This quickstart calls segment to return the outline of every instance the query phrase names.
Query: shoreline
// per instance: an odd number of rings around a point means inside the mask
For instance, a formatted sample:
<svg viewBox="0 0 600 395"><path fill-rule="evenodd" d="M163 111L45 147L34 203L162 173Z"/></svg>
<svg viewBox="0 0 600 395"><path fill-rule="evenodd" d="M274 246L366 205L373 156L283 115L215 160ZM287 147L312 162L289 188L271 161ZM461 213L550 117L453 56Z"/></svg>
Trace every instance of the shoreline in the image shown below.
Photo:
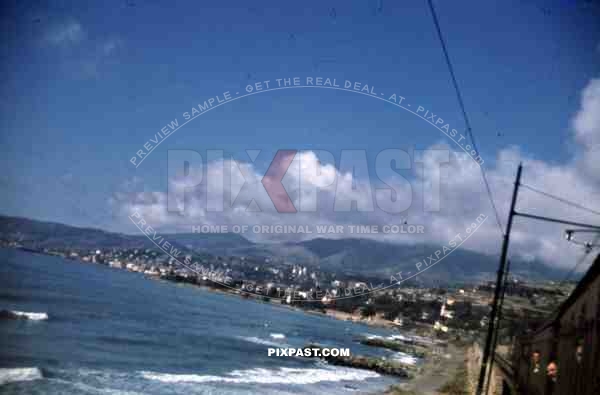
<svg viewBox="0 0 600 395"><path fill-rule="evenodd" d="M225 298L183 285L153 283L131 273L118 272L99 267L71 265L61 260L51 260L28 254L5 255L15 276L20 273L29 279L39 268L42 287L34 293L36 279L17 284L9 291L20 298L31 294L34 301L54 294L56 289L65 289L56 299L51 299L46 309L50 317L47 323L31 324L8 323L5 327L15 333L24 328L32 330L27 336L40 334L40 360L30 361L27 365L47 369L48 378L67 376L65 386L70 386L69 381L88 385L102 374L102 381L96 385L100 389L110 386L112 380L123 380L115 389L136 391L143 385L149 386L138 373L144 371L163 375L164 379L182 381L176 392L184 392L187 378L198 383L223 382L222 387L237 383L259 393L262 383L293 390L285 380L295 380L304 391L315 393L317 388L327 388L326 393L349 393L348 389L359 389L361 393L384 390L388 385L400 382L393 377L365 369L353 369L314 360L299 364L291 359L266 358L268 344L256 345L250 337L267 338L274 325L264 329L248 319L256 312L263 322L283 323L276 328L290 337L296 336L299 341L327 341L329 329L333 329L332 343L355 350L349 334L344 335L344 327L350 326L321 319L312 319L267 306L249 305L230 297ZM70 355L55 351L81 343L89 351L84 362L72 361ZM50 386L59 386L52 380L45 380L42 374L38 386L48 393ZM25 354L29 340L24 335L22 346L14 351L15 358ZM72 330L66 344L57 344L53 339ZM168 391L171 384L154 381L158 392ZM44 361L53 353L60 356L55 366ZM97 367L87 364L97 354L101 364ZM147 356L159 353L160 360L146 362ZM131 349L120 355L126 341L131 342ZM153 326L157 316L166 324ZM132 377L111 375L131 372ZM227 348L229 356L222 355L221 348ZM127 362L132 368L118 370ZM209 317L196 312L214 312ZM220 359L215 369L207 367ZM205 353L206 343L214 352ZM292 331L301 328L300 335L293 335ZM279 347L291 347L278 340ZM191 307L181 309L176 305L187 305ZM172 360L180 364L173 368ZM167 322L176 322L176 328ZM17 310L18 304L9 308ZM44 348L46 343L53 349ZM204 326L210 320L212 324Z"/></svg>
<svg viewBox="0 0 600 395"><path fill-rule="evenodd" d="M211 292L222 294L235 296L242 299L250 299L264 303L268 303L289 309L315 315L326 316L337 320L363 324L367 326L392 330L398 330L411 335L418 335L415 331L420 326L416 324L406 327L402 327L395 324L391 321L375 316L367 318L363 318L359 315L349 313L330 307L326 307L322 310L315 309L310 307L311 301L305 301L301 302L307 308L296 305L291 305L287 303L271 303L274 301L283 301L283 298L270 297L265 295L260 295L243 291L236 288L228 287L224 288L209 284L201 284L189 281L183 281L158 275L153 275L124 268L115 268L105 264L85 261L80 259L23 247L4 247L10 249L14 249L30 253L62 258L66 262L72 261L81 264L92 264L105 266L112 269L139 274L149 280L156 280L169 282L177 284L191 285L205 290ZM219 283L213 283L219 285Z"/></svg>
<svg viewBox="0 0 600 395"><path fill-rule="evenodd" d="M87 264L100 265L112 269L140 275L148 280L162 281L175 284L181 284L184 286L191 286L200 288L212 293L228 295L242 299L252 300L256 302L265 303L304 313L321 316L326 316L337 320L363 324L367 326L378 328L399 330L402 328L390 321L377 317L369 317L367 320L359 316L332 308L325 308L323 312L315 309L301 307L284 303L272 303L272 301L283 301L283 298L276 298L249 293L233 288L222 288L205 284L201 284L185 281L179 281L161 276L151 275L141 272L134 271L123 268L113 268L108 265L84 261L80 259L72 258L60 255L22 247L3 247L9 249L13 249L29 253L61 258L66 262L75 262L79 264ZM416 335L413 328L406 328L401 330L409 335ZM305 301L306 306L309 306L311 302Z"/></svg>
<svg viewBox="0 0 600 395"><path fill-rule="evenodd" d="M268 298L268 301L254 294L245 294L249 296L245 296L239 291L226 289L222 289L208 285L179 281L173 281L165 278L148 275L141 273L143 277L150 280L161 281L188 286L200 288L208 292L232 296L244 300L251 300L258 303L263 303L291 310L313 315L329 317L336 320L361 324L372 327L393 330L401 330L401 327L395 324L391 321L376 317L372 317L365 319L360 316L331 308L327 308L322 311L315 309L301 307L284 303L273 303L273 301L284 301L280 298ZM412 329L406 329L402 331L408 335L416 335ZM305 302L307 306L310 306L310 302Z"/></svg>
<svg viewBox="0 0 600 395"><path fill-rule="evenodd" d="M404 366L412 373L409 377L401 379L392 375L399 382L370 395L404 395L404 391L411 395L439 395L438 389L449 380L463 361L465 349L448 342L448 346L443 352L433 343L427 346L422 346L425 350L425 355L420 358L424 363L408 367ZM281 307L285 309L299 312L303 314L309 314L357 324L361 324L375 328L400 330L400 328L391 321L380 319L366 320L352 314L332 309L327 309L323 312L315 310L309 310L286 304L274 304L263 301L257 297L244 298L239 294L192 283L181 283L185 286L194 286L212 292L250 300L257 303L271 304L275 307ZM417 336L423 336L423 333L417 335L416 328L403 330L402 334L408 337ZM159 279L165 281L169 280Z"/></svg>
<svg viewBox="0 0 600 395"><path fill-rule="evenodd" d="M112 268L106 265L102 265L110 269L141 275L146 280L152 280L169 283L169 286L177 286L197 288L204 291L217 294L226 295L240 299L245 299L250 300L256 303L268 304L274 307L279 307L284 309L298 312L304 314L309 314L346 322L353 324L359 324L369 327L397 331L408 337L417 336L422 336L422 333L417 334L415 330L419 327L402 328L390 321L379 317L374 317L364 318L359 315L337 310L333 308L317 309L311 308L308 301L305 307L283 303L284 299L277 298L273 298L246 293L240 290L234 289L224 289L208 285L162 277L125 269ZM424 368L430 365L433 345L428 346L426 355L422 358L423 364L415 365L410 378L405 379L390 387L381 390L380 394L386 394L389 389L395 386L409 386L413 382L418 382L423 379ZM70 259L58 256L63 259L66 263L71 262L81 264L91 263L75 259ZM57 256L52 254L45 254L44 252L19 249L25 252L47 256ZM280 301L280 303L272 303L275 301Z"/></svg>
<svg viewBox="0 0 600 395"><path fill-rule="evenodd" d="M273 303L277 300L282 301L284 299L267 298L246 294L238 290L221 289L205 284L200 284L189 281L178 281L173 278L167 278L159 276L150 275L125 269L118 269L107 266L107 268L129 273L141 275L145 280L155 280L172 283L169 285L181 286L185 287L189 286L213 293L227 295L241 299L251 299L255 302L272 305L299 312L303 314L310 314L355 324L360 324L366 327L378 328L401 332L405 337L422 336L422 333L416 333L416 328L412 326L404 328L396 325L391 321L378 317L364 318L359 315L337 310L333 308L317 309L311 309L309 303L304 307L282 303ZM398 380L396 386L409 387L418 386L423 380L423 376L429 369L435 345L431 344L427 349L427 353L422 358L423 363L416 365L412 375L406 380ZM80 264L88 262L63 257L61 260L65 263L75 263ZM44 256L52 255L34 251L22 251L29 253L38 254ZM388 393L384 387L378 393L383 394ZM373 370L374 369L355 367L359 369ZM385 357L381 359L385 361Z"/></svg>

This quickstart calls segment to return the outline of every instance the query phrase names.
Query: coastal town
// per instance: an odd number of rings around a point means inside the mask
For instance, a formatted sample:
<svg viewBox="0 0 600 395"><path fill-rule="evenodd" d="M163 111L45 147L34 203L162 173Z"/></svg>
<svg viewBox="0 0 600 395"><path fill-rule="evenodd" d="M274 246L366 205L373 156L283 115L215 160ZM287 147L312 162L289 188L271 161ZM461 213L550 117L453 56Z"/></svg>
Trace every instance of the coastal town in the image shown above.
<svg viewBox="0 0 600 395"><path fill-rule="evenodd" d="M0 240L0 247L22 249L32 252L56 256L84 264L96 264L140 274L150 279L169 281L199 286L265 302L271 302L324 313L340 318L405 330L418 328L422 333L430 333L445 338L452 336L466 340L475 340L486 325L495 286L491 281L474 284L463 284L455 286L428 287L407 282L390 287L377 278L363 278L343 276L275 258L268 258L248 256L221 256L204 253L181 254L181 259L175 259L158 249L142 248L107 248L89 249L67 248L37 248L31 245L25 246L14 240ZM540 283L527 283L514 279L507 287L507 315L515 318L516 323L520 316L541 318L569 294L573 287L573 283L557 284L552 282Z"/></svg>
<svg viewBox="0 0 600 395"><path fill-rule="evenodd" d="M171 282L180 286L200 287L209 291L234 295L253 303L269 303L311 314L324 315L334 319L388 329L396 335L386 336L368 335L352 340L358 344L399 353L399 360L358 354L325 358L328 364L368 370L409 380L398 386L392 386L386 394L394 395L415 394L466 394L465 388L474 388L482 345L496 285L491 281L467 282L434 286L409 281L389 287L378 277L368 277L324 270L316 266L275 256L266 256L226 254L222 255L192 249L172 255L159 248L137 247L107 247L100 242L93 248L94 242L87 240L82 248L70 243L42 243L18 233L6 233L0 239L0 248L21 250L30 253L58 257L57 264L98 265L117 271L124 271L154 281ZM514 339L529 328L547 320L547 316L571 294L576 283L548 281L526 282L514 275L506 283L502 327L498 328L497 353L507 356ZM1 310L1 319L25 319L30 318L16 312ZM306 347L319 348L320 344L307 344Z"/></svg>
<svg viewBox="0 0 600 395"><path fill-rule="evenodd" d="M380 273L369 270L358 271L344 266L355 264L361 254L337 267L320 262L296 247L283 253L254 244L249 247L245 239L206 234L179 234L167 251L139 237L7 217L0 238L0 249L25 251L32 260L36 255L56 258L46 261L52 265L83 265L100 268L105 275L110 271L153 281L233 296L248 303L267 304L307 314L325 317L348 323L361 333L345 340L351 343L350 356L321 358L329 365L353 368L399 378L402 383L391 387L387 393L392 395L467 394L476 386L485 334L497 285L489 279L471 280L467 277L438 283L418 278L390 285ZM519 336L545 324L555 309L571 296L576 285L576 281L528 280L514 270L506 279L503 293L502 324L498 325L495 354L509 358ZM0 308L0 320L53 320L52 314L40 316ZM317 240L317 244L328 256L341 248L327 240ZM370 334L362 325L387 331L385 336ZM315 349L324 346L315 339L303 346ZM206 292L197 292L198 303L205 303ZM384 247L361 244L361 248L372 248L372 252ZM500 388L496 372L490 385ZM350 241L340 246L346 249Z"/></svg>

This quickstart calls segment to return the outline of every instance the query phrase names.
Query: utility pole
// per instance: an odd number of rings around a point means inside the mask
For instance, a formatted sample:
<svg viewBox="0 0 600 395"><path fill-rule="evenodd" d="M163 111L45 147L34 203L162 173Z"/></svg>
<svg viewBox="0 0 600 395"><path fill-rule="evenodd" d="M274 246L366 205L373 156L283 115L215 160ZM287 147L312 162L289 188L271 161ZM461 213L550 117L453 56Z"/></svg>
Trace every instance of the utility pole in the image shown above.
<svg viewBox="0 0 600 395"><path fill-rule="evenodd" d="M491 353L494 357L498 340L503 311L502 309L503 307L504 299L508 282L508 278L510 271L510 267L511 261L507 259L506 270L504 274L502 290L499 303L497 318L497 323L492 344ZM487 374L487 380L485 384L485 394L487 395L489 392L490 383L492 374L492 370L494 362L493 356L489 362L489 366Z"/></svg>
<svg viewBox="0 0 600 395"><path fill-rule="evenodd" d="M477 389L476 394L482 395L487 368L493 341L498 302L500 296L505 268L508 249L513 218L515 214L515 208L522 171L522 164L519 164L511 202L506 231L504 237L502 249L497 276L493 302L489 320L487 336L482 358L482 362Z"/></svg>

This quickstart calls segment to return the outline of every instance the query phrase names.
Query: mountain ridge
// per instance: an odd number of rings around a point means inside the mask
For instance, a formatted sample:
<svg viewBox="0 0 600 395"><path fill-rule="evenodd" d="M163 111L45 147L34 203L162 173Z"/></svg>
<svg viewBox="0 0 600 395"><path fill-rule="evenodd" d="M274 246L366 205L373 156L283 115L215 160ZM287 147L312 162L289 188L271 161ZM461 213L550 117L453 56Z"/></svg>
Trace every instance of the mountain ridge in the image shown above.
<svg viewBox="0 0 600 395"><path fill-rule="evenodd" d="M161 235L176 246L198 253L207 253L215 255L254 256L277 259L290 264L296 264L336 273L341 275L374 278L387 278L399 272L416 273L416 263L425 259L441 247L431 244L406 245L361 238L347 238L337 239L317 238L295 242L263 243L252 242L241 235L232 233L166 233ZM60 223L41 221L20 217L0 216L0 237L23 242L34 243L41 248L63 247L89 249L104 248L157 248L146 235L132 235L91 228L76 227ZM498 257L456 248L437 264L416 277L417 281L447 283L492 280L496 275ZM562 279L567 272L538 261L528 262L518 259L512 259L513 276L534 279Z"/></svg>

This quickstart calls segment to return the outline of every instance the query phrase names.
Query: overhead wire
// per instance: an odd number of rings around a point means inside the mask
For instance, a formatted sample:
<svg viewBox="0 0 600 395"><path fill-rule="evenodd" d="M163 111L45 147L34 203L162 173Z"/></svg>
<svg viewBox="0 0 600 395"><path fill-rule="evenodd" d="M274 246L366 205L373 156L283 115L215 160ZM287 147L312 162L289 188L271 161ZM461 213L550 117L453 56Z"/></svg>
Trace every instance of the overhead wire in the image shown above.
<svg viewBox="0 0 600 395"><path fill-rule="evenodd" d="M576 208L589 212L593 214L600 215L600 211L594 210L577 203L568 200L549 193L543 191L539 189L526 184L521 183L520 185L525 188L542 195L547 197L558 201Z"/></svg>
<svg viewBox="0 0 600 395"><path fill-rule="evenodd" d="M586 249L583 254L576 263L567 274L559 283L560 284L567 282L576 270L585 260L591 252L593 250L589 249ZM600 234L598 234L595 238L592 244L596 244L600 239Z"/></svg>
<svg viewBox="0 0 600 395"><path fill-rule="evenodd" d="M467 114L460 90L448 52L435 9L431 0L427 0L440 43L456 94L459 106L461 110L467 130L469 136L474 149L479 154L480 152L476 143L469 118ZM494 212L496 222L500 232L504 236L504 232L498 211L496 207L485 171L481 163L479 166L485 186L487 194Z"/></svg>

